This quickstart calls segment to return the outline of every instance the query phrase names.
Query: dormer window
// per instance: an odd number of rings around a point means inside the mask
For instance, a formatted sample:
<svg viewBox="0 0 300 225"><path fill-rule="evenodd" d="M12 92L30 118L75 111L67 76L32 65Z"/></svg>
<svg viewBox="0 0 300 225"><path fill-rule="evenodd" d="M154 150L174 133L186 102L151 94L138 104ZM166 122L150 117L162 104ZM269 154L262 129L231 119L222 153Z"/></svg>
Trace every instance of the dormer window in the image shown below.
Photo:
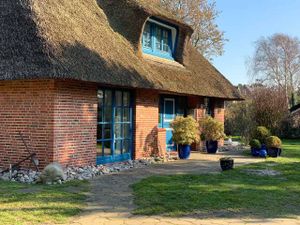
<svg viewBox="0 0 300 225"><path fill-rule="evenodd" d="M150 19L146 22L143 33L142 42L143 51L144 53L149 54L160 57L174 60L175 44L177 36L177 29L174 27L166 24L162 22L151 19Z"/></svg>

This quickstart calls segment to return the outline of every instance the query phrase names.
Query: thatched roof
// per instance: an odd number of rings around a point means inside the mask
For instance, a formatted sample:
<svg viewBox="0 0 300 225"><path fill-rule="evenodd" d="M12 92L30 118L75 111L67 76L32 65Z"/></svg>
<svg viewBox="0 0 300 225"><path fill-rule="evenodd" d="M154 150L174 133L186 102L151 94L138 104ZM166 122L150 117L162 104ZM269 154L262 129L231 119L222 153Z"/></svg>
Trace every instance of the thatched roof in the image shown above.
<svg viewBox="0 0 300 225"><path fill-rule="evenodd" d="M57 78L62 79L73 79L127 87L149 88L184 94L207 96L229 99L239 99L240 96L235 88L206 60L190 45L189 39L192 29L159 7L156 0L62 0L58 1L50 0L2 0L0 14L0 80ZM145 22L151 15L175 23L179 28L180 39L176 59L180 63L169 63L162 60L153 60L142 55L140 43L142 31Z"/></svg>

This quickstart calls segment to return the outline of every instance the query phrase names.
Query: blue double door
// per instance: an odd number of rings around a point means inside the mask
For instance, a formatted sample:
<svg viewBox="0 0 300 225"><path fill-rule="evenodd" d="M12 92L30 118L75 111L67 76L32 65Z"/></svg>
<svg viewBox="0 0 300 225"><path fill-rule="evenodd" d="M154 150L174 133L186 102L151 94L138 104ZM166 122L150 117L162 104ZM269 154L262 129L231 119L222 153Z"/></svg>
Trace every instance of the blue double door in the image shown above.
<svg viewBox="0 0 300 225"><path fill-rule="evenodd" d="M97 137L97 164L102 164L109 163L131 159L132 151L132 143L133 117L132 113L133 109L133 105L132 96L130 92L121 90L103 89L99 89L97 94L98 98L98 114Z"/></svg>
<svg viewBox="0 0 300 225"><path fill-rule="evenodd" d="M171 126L170 126L172 122L176 117L177 116L186 116L187 112L187 99L186 97L176 96L161 96L160 101L160 127L166 129L166 144L167 150L168 152L177 151L177 146L173 141L173 132Z"/></svg>

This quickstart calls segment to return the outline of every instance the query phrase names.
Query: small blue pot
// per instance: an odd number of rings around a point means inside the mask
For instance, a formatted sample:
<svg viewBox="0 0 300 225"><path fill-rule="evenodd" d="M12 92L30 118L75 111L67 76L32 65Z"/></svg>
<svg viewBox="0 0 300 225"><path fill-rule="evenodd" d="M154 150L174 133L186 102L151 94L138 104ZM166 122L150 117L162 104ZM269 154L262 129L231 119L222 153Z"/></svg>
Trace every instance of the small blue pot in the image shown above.
<svg viewBox="0 0 300 225"><path fill-rule="evenodd" d="M267 157L267 150L263 149L262 148L259 152L259 156L265 158Z"/></svg>
<svg viewBox="0 0 300 225"><path fill-rule="evenodd" d="M180 159L188 159L190 156L191 150L191 146L189 145L179 145L178 154Z"/></svg>
<svg viewBox="0 0 300 225"><path fill-rule="evenodd" d="M255 148L251 148L251 152L252 156L257 157L261 155L258 153L260 153L260 149Z"/></svg>

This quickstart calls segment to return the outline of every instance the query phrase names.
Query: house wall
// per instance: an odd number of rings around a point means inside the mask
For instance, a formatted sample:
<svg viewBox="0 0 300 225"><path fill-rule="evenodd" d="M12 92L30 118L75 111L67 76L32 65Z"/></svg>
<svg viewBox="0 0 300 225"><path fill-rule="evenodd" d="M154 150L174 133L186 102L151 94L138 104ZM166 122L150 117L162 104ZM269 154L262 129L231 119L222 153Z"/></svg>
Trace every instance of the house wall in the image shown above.
<svg viewBox="0 0 300 225"><path fill-rule="evenodd" d="M29 155L18 134L19 130L22 133L31 151L37 154L41 167L43 167L49 163L55 161L65 165L84 165L95 164L96 158L96 134L97 112L97 103L96 86L87 83L70 81L37 80L30 80L26 81L0 81L0 167L4 168L21 160ZM27 167L32 165L28 162L22 165Z"/></svg>
<svg viewBox="0 0 300 225"><path fill-rule="evenodd" d="M0 167L6 167L19 161L29 155L17 132L21 131L31 151L36 153L42 167L51 162L55 161L65 165L90 165L96 163L97 106L97 85L85 82L56 80L29 80L25 81L0 81ZM158 155L164 156L166 152L166 129L158 128L159 120L159 92L151 90L135 90L134 141L134 151L133 156L135 159ZM188 104L198 122L206 114L202 108L202 98L198 97L188 97ZM215 105L215 118L224 123L224 101L218 100ZM193 150L199 150L202 145L195 145ZM31 165L29 162L23 166Z"/></svg>
<svg viewBox="0 0 300 225"><path fill-rule="evenodd" d="M161 149L166 149L166 140L164 135L164 130L160 130L159 134L158 136L159 112L159 94L157 91L147 90L137 90L135 94L136 99L135 110L135 116L134 147L135 149L134 154L134 158L139 158L148 157L159 154Z"/></svg>
<svg viewBox="0 0 300 225"><path fill-rule="evenodd" d="M54 119L53 117L54 123L53 132L54 136L53 151L54 153L53 160L59 162L64 165L96 165L97 121L97 88L96 84L83 82L67 81L56 81L55 84Z"/></svg>
<svg viewBox="0 0 300 225"><path fill-rule="evenodd" d="M21 132L29 147L30 151L37 153L41 165L45 165L53 160L53 129L54 85L54 80L41 80L39 81L0 81L0 163L0 167L4 168L21 160L29 155L24 146L18 133Z"/></svg>

